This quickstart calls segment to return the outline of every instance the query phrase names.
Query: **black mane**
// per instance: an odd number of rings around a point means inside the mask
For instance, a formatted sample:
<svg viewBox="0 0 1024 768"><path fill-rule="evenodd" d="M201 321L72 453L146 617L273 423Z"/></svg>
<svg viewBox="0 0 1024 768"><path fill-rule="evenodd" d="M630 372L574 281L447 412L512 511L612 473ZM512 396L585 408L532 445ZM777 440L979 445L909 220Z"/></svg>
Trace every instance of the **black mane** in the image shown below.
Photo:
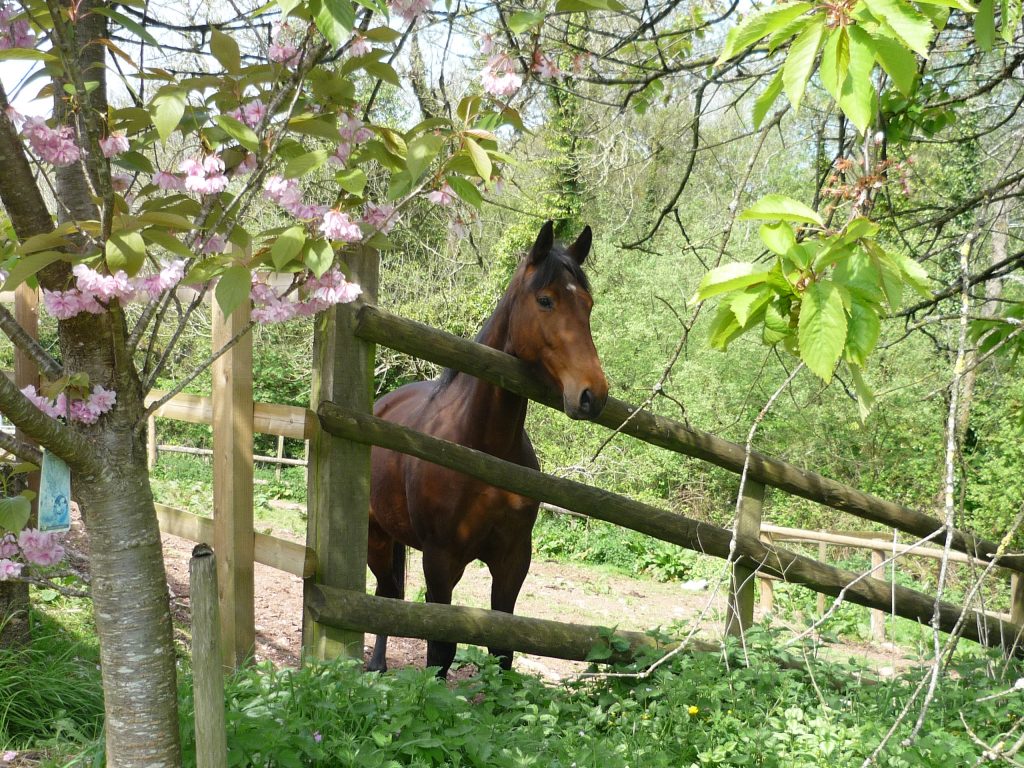
<svg viewBox="0 0 1024 768"><path fill-rule="evenodd" d="M570 255L565 247L559 243L555 243L542 261L535 265L535 270L529 282L530 291L537 291L555 282L560 276L563 270L569 272L570 276L581 288L590 293L591 289L589 281L581 266L574 257ZM460 371L452 368L445 368L436 383L435 394L449 386ZM474 338L477 343L481 342L489 328L490 324L497 315L508 295L507 290L493 312Z"/></svg>

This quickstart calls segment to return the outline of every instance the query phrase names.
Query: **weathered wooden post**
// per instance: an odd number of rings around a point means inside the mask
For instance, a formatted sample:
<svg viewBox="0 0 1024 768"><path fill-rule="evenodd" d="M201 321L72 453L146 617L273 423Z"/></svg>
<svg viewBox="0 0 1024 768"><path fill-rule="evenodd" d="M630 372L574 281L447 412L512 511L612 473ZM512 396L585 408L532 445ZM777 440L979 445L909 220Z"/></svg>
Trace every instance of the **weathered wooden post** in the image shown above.
<svg viewBox="0 0 1024 768"><path fill-rule="evenodd" d="M227 765L223 658L220 643L217 572L214 554L207 544L199 544L194 548L190 562L190 605L191 609L193 686L195 707L196 760L198 768L222 768Z"/></svg>
<svg viewBox="0 0 1024 768"><path fill-rule="evenodd" d="M285 436L279 434L277 442L277 446L276 457L278 460L275 471L275 477L276 481L280 482L282 477L282 464L280 460L284 457Z"/></svg>
<svg viewBox="0 0 1024 768"><path fill-rule="evenodd" d="M732 581L727 608L726 629L727 634L739 636L752 625L755 594L755 570L735 563L732 567ZM737 535L756 537L760 534L764 492L764 485L749 478L744 483L743 494L738 507L736 529Z"/></svg>
<svg viewBox="0 0 1024 768"><path fill-rule="evenodd" d="M317 569L312 582L365 593L370 480L370 447L327 434L317 424L313 428L309 451L307 503L307 545L316 553ZM313 381L310 406L314 413L322 401L330 401L369 414L373 406L375 345L356 338L353 333L357 304L338 305L315 319ZM364 636L362 632L341 630L316 623L307 611L304 616L303 631L304 654L320 659L333 658L342 655L362 659ZM378 284L379 258L374 249L361 247L346 255L349 271L348 277L362 287L362 301L375 304Z"/></svg>
<svg viewBox="0 0 1024 768"><path fill-rule="evenodd" d="M871 609L870 614L870 621L871 635L874 642L881 643L885 641L885 621L886 613L878 609ZM871 554L871 560L872 566L871 575L876 578L884 579L885 575L883 565L885 558L885 550L872 549Z"/></svg>
<svg viewBox="0 0 1024 768"><path fill-rule="evenodd" d="M818 616L824 616L826 609L825 594L818 592L816 599L816 606ZM818 546L818 557L819 561L824 563L826 561L827 549L827 544L823 541L819 541Z"/></svg>
<svg viewBox="0 0 1024 768"><path fill-rule="evenodd" d="M1012 573L1010 582L1011 596L1010 622L1019 626L1024 626L1024 575L1017 573Z"/></svg>
<svg viewBox="0 0 1024 768"><path fill-rule="evenodd" d="M222 648L225 666L235 668L251 658L255 645L254 584L252 335L248 333L214 363L212 371L214 536L221 607ZM250 310L248 302L244 302L225 318L217 302L213 302L213 351L219 350L249 324Z"/></svg>
<svg viewBox="0 0 1024 768"><path fill-rule="evenodd" d="M766 614L772 613L774 609L774 586L773 579L766 576L759 577L759 602L762 612ZM770 546L773 540L770 533L765 532L760 534L759 538L763 543Z"/></svg>

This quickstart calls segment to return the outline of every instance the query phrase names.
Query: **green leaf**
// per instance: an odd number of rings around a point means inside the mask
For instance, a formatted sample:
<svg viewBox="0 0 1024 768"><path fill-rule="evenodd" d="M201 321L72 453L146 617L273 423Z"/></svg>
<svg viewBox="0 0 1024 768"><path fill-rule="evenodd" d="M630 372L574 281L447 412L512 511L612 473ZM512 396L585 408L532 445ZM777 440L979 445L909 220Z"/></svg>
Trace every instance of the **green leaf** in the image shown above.
<svg viewBox="0 0 1024 768"><path fill-rule="evenodd" d="M980 49L987 52L992 50L995 34L995 11L994 0L981 0L978 7L978 11L975 17L975 39Z"/></svg>
<svg viewBox="0 0 1024 768"><path fill-rule="evenodd" d="M231 74L237 75L241 69L241 57L238 43L231 36L214 27L211 28L210 51L220 64Z"/></svg>
<svg viewBox="0 0 1024 768"><path fill-rule="evenodd" d="M798 110L802 96L814 67L815 61L825 30L823 16L819 15L813 18L791 45L783 70L783 81L786 93L794 109Z"/></svg>
<svg viewBox="0 0 1024 768"><path fill-rule="evenodd" d="M790 324L789 313L792 303L789 297L780 297L770 302L765 308L764 327L762 334L762 341L768 345L773 345L792 335L794 331Z"/></svg>
<svg viewBox="0 0 1024 768"><path fill-rule="evenodd" d="M868 248L872 256L872 264L878 271L883 292L892 311L897 311L902 304L903 282L900 270L879 247Z"/></svg>
<svg viewBox="0 0 1024 768"><path fill-rule="evenodd" d="M324 239L317 239L308 243L304 258L305 263L310 270L314 273L315 277L319 278L330 269L334 261L335 254L329 242Z"/></svg>
<svg viewBox="0 0 1024 768"><path fill-rule="evenodd" d="M824 223L820 216L812 209L800 202L786 196L778 194L770 194L761 198L753 205L741 213L738 219L743 220L758 220L762 219L813 223L823 227Z"/></svg>
<svg viewBox="0 0 1024 768"><path fill-rule="evenodd" d="M347 168L337 173L335 178L339 185L348 192L362 198L367 181L366 173L361 168Z"/></svg>
<svg viewBox="0 0 1024 768"><path fill-rule="evenodd" d="M931 280L926 270L917 262L900 252L887 252L888 256L899 268L907 283L924 298L928 299L932 298L931 287Z"/></svg>
<svg viewBox="0 0 1024 768"><path fill-rule="evenodd" d="M886 23L900 39L904 43L911 49L923 57L928 56L930 42L934 33L934 29L930 21L903 0L863 0L864 4L874 17Z"/></svg>
<svg viewBox="0 0 1024 768"><path fill-rule="evenodd" d="M880 332L880 319L876 307L854 300L851 305L851 310L848 319L848 327L844 353L844 357L848 363L853 363L861 366L866 365L867 359L877 343Z"/></svg>
<svg viewBox="0 0 1024 768"><path fill-rule="evenodd" d="M164 86L153 99L150 106L153 124L162 142L166 142L180 122L184 114L186 105L186 92L180 88L172 86Z"/></svg>
<svg viewBox="0 0 1024 768"><path fill-rule="evenodd" d="M917 59L910 50L891 38L880 35L871 35L873 43L875 56L878 62L889 76L897 88L905 97L912 94L917 76Z"/></svg>
<svg viewBox="0 0 1024 768"><path fill-rule="evenodd" d="M142 236L147 242L155 244L170 252L188 259L194 256L192 251L173 235L161 229L153 227L142 231Z"/></svg>
<svg viewBox="0 0 1024 768"><path fill-rule="evenodd" d="M1009 44L1013 42L1015 32L1024 14L1024 5L1021 0L1003 0L1002 5L1002 20L1001 35L1005 42Z"/></svg>
<svg viewBox="0 0 1024 768"><path fill-rule="evenodd" d="M355 21L355 8L349 0L311 0L310 7L316 26L328 41L336 48L340 47L347 39L353 28Z"/></svg>
<svg viewBox="0 0 1024 768"><path fill-rule="evenodd" d="M795 236L790 225L785 222L764 223L759 229L759 234L762 241L769 250L780 256L785 256L796 244Z"/></svg>
<svg viewBox="0 0 1024 768"><path fill-rule="evenodd" d="M145 243L141 235L137 232L116 232L111 234L105 245L105 260L108 268L112 274L122 269L130 276L134 276L141 268L145 261Z"/></svg>
<svg viewBox="0 0 1024 768"><path fill-rule="evenodd" d="M874 407L875 401L874 396L870 388L865 381L860 367L854 364L849 364L849 368L851 373L857 398L859 416L861 421L865 421Z"/></svg>
<svg viewBox="0 0 1024 768"><path fill-rule="evenodd" d="M254 153L259 151L259 140L255 132L245 124L234 118L224 114L215 116L214 120L226 133L237 141L242 146Z"/></svg>
<svg viewBox="0 0 1024 768"><path fill-rule="evenodd" d="M851 26L849 30L850 58L848 74L842 85L839 101L840 108L863 135L874 118L875 87L871 74L874 66L874 49L871 37L858 26Z"/></svg>
<svg viewBox="0 0 1024 768"><path fill-rule="evenodd" d="M18 495L12 497L0 498L0 530L15 533L20 532L28 522L31 514L31 503L26 497Z"/></svg>
<svg viewBox="0 0 1024 768"><path fill-rule="evenodd" d="M849 67L850 55L849 49L850 45L849 38L846 28L840 27L830 33L823 50L819 73L822 84L831 96L838 102L841 92L842 84L846 79Z"/></svg>
<svg viewBox="0 0 1024 768"><path fill-rule="evenodd" d="M813 372L826 383L831 380L835 366L841 357L847 339L847 319L840 291L831 281L812 282L803 293L798 324L799 351L800 357Z"/></svg>
<svg viewBox="0 0 1024 768"><path fill-rule="evenodd" d="M722 293L766 282L768 275L768 271L764 266L750 263L737 262L722 265L712 270L704 276L690 302L692 304Z"/></svg>
<svg viewBox="0 0 1024 768"><path fill-rule="evenodd" d="M301 253L306 241L305 227L297 225L287 229L276 238L271 248L271 260L276 270L281 270Z"/></svg>
<svg viewBox="0 0 1024 768"><path fill-rule="evenodd" d="M514 34L519 34L533 27L539 27L543 22L545 18L545 14L538 12L518 12L509 17L508 22L508 27Z"/></svg>
<svg viewBox="0 0 1024 768"><path fill-rule="evenodd" d="M300 177L319 168L327 161L329 154L327 150L314 150L289 160L286 164L284 169L283 176L287 179Z"/></svg>
<svg viewBox="0 0 1024 768"><path fill-rule="evenodd" d="M249 268L239 265L227 268L216 283L215 297L225 317L229 315L244 302L248 300L251 288L251 276Z"/></svg>
<svg viewBox="0 0 1024 768"><path fill-rule="evenodd" d="M742 334L744 330L739 324L730 306L728 301L721 302L708 330L708 342L711 347L716 349L725 350L730 342Z"/></svg>
<svg viewBox="0 0 1024 768"><path fill-rule="evenodd" d="M719 66L767 35L781 28L813 8L812 3L802 2L779 5L767 11L749 16L728 32L724 46L715 66Z"/></svg>
<svg viewBox="0 0 1024 768"><path fill-rule="evenodd" d="M408 153L408 147L403 137L395 131L384 126L373 126L373 130L380 136L385 146L390 153L400 158L406 158Z"/></svg>
<svg viewBox="0 0 1024 768"><path fill-rule="evenodd" d="M478 189L468 180L460 176L449 175L445 178L448 184L463 201L472 206L479 209L482 205L483 199Z"/></svg>
<svg viewBox="0 0 1024 768"><path fill-rule="evenodd" d="M417 181L434 160L444 143L444 139L440 136L431 133L427 133L417 137L408 143L407 168L411 179Z"/></svg>
<svg viewBox="0 0 1024 768"><path fill-rule="evenodd" d="M339 141L339 133L336 121L333 116L323 115L315 115L306 113L292 118L288 121L288 129L303 135L316 136L334 142Z"/></svg>
<svg viewBox="0 0 1024 768"><path fill-rule="evenodd" d="M142 40L157 49L161 49L160 42L150 33L146 27L133 19L107 7L98 5L91 8L90 12L105 16L109 18L125 29L130 31Z"/></svg>
<svg viewBox="0 0 1024 768"><path fill-rule="evenodd" d="M372 76L396 87L400 87L401 83L400 79L396 71L391 65L386 62L378 61L368 61L363 65L363 69Z"/></svg>
<svg viewBox="0 0 1024 768"><path fill-rule="evenodd" d="M751 319L760 312L764 310L765 306L774 295L773 291L767 286L762 285L750 287L734 295L729 301L729 306L739 324L744 330L750 327Z"/></svg>
<svg viewBox="0 0 1024 768"><path fill-rule="evenodd" d="M478 143L468 136L463 136L465 145L476 170L481 179L485 181L489 181L492 174L492 163L487 153Z"/></svg>
<svg viewBox="0 0 1024 768"><path fill-rule="evenodd" d="M35 49L17 48L7 48L5 49L0 49L0 61L7 60L28 60L54 62L58 62L59 58L53 54Z"/></svg>
<svg viewBox="0 0 1024 768"><path fill-rule="evenodd" d="M783 69L780 68L770 82L764 91L755 101L753 112L753 120L755 129L760 128L767 113L775 102L777 98L782 91L783 83Z"/></svg>
<svg viewBox="0 0 1024 768"><path fill-rule="evenodd" d="M282 19L286 18L290 13L293 10L300 4L300 0L277 0L277 4L280 10Z"/></svg>

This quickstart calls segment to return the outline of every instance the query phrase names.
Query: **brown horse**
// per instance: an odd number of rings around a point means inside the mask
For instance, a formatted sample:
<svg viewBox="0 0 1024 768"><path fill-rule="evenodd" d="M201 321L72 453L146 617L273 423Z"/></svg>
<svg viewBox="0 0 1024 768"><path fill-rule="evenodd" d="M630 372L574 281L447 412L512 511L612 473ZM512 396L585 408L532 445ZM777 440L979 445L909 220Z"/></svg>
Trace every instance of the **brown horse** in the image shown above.
<svg viewBox="0 0 1024 768"><path fill-rule="evenodd" d="M405 545L422 550L427 601L448 604L467 564L478 558L488 566L492 577L491 608L512 613L531 560L531 537L538 510L538 502L439 466L387 450L373 448L372 459L368 563L377 580L377 596L404 598ZM516 356L534 369L537 376L562 391L565 411L571 418L594 418L606 403L608 387L590 332L591 294L581 266L591 247L591 231L588 226L568 248L555 243L551 221L543 226L531 250L520 263L504 296L478 335L477 342ZM387 420L538 470L540 466L524 427L528 400L466 374L447 370L438 380L410 383L378 400L374 413ZM428 642L427 665L439 667L438 676L445 677L457 650L453 642ZM387 636L378 636L368 669L386 671ZM506 669L511 668L512 650L490 648Z"/></svg>

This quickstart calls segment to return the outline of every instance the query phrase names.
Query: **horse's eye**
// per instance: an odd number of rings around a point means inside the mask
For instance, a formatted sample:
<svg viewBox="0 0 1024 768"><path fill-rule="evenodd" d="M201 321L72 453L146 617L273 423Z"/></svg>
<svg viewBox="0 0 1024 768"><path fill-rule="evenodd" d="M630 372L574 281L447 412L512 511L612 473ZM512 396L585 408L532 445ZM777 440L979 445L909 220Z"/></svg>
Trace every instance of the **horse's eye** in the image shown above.
<svg viewBox="0 0 1024 768"><path fill-rule="evenodd" d="M537 296L537 301L541 308L546 309L552 309L554 306L554 302L550 296L542 295Z"/></svg>

